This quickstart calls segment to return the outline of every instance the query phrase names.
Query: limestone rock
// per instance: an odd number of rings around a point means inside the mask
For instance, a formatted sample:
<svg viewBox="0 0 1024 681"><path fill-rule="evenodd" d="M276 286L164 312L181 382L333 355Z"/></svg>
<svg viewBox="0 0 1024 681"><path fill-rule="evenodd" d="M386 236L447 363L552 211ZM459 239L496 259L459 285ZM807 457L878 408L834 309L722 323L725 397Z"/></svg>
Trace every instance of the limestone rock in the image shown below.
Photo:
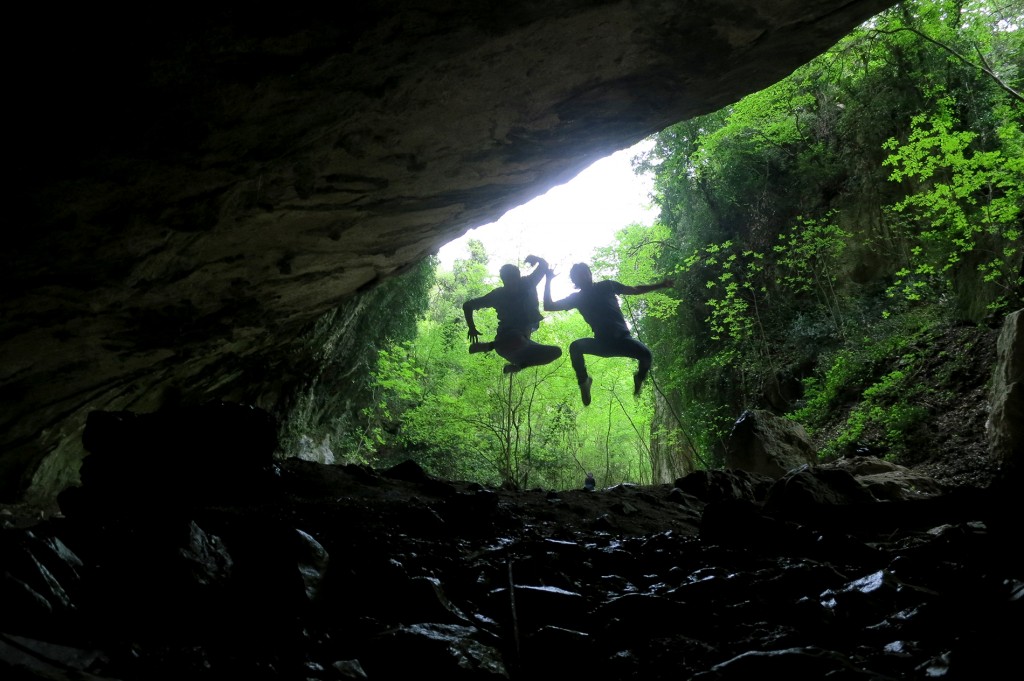
<svg viewBox="0 0 1024 681"><path fill-rule="evenodd" d="M990 416L985 424L991 452L1009 474L1019 479L1022 467L1021 454L1024 449L1024 310L1019 310L1007 316L997 343L997 358L990 389Z"/></svg>
<svg viewBox="0 0 1024 681"><path fill-rule="evenodd" d="M778 479L791 470L804 465L814 465L817 461L817 456L809 437L801 425L791 420L776 416L765 410L746 410L736 421L726 446L725 467L766 475Z"/></svg>

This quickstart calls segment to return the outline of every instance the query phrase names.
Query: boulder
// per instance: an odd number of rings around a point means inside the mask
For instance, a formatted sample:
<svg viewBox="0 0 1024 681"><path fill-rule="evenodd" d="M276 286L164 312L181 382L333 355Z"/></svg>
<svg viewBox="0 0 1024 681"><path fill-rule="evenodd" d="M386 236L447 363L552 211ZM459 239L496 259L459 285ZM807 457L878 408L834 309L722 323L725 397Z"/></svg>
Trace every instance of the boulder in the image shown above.
<svg viewBox="0 0 1024 681"><path fill-rule="evenodd" d="M804 465L814 465L818 459L811 441L804 428L799 424L786 418L777 416L765 410L746 410L735 423L726 445L725 460L726 467L769 476L775 479L780 478L789 471Z"/></svg>

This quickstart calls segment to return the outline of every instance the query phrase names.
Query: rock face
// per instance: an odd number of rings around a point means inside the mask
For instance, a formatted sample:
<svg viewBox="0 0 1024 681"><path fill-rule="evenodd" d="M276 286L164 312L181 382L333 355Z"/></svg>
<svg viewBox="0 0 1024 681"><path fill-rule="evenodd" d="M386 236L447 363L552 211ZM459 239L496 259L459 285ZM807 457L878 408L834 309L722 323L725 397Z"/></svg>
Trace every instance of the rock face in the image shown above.
<svg viewBox="0 0 1024 681"><path fill-rule="evenodd" d="M1024 448L1024 310L1019 310L1007 316L998 340L996 364L990 384L990 416L986 423L986 429L992 453L1009 475L1020 478L1022 473L1021 452Z"/></svg>
<svg viewBox="0 0 1024 681"><path fill-rule="evenodd" d="M11 50L20 59L12 93L16 211L0 260L0 498L51 496L76 479L85 417L93 409L153 411L170 391L187 398L240 400L272 408L274 372L295 336L321 314L422 259L446 242L570 178L594 161L680 120L714 110L783 77L892 2L888 0L644 2L558 0L510 5L444 0L428 3L399 0L344 9L209 10L205 15L113 16L91 8L63 10L59 17L18 15Z"/></svg>
<svg viewBox="0 0 1024 681"><path fill-rule="evenodd" d="M817 462L817 454L804 428L799 424L764 410L746 410L735 422L727 443L725 454L725 467L769 476L775 479L781 478L789 471L801 466L812 465Z"/></svg>

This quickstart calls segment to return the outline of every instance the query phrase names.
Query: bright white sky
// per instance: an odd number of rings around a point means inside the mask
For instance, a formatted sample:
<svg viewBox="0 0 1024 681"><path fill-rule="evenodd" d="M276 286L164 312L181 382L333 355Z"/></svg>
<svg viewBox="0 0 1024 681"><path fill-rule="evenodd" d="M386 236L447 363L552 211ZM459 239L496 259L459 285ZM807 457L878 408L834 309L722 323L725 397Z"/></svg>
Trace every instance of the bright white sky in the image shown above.
<svg viewBox="0 0 1024 681"><path fill-rule="evenodd" d="M512 263L524 268L524 274L533 270L522 261L531 253L546 259L558 275L552 282L552 296L559 299L575 291L568 279L569 268L576 262L590 262L595 248L611 244L617 231L632 223L651 225L658 214L650 205L652 177L635 175L630 164L631 159L652 146L653 140L644 140L631 148L620 151L593 164L567 183L557 186L526 204L509 211L498 221L470 230L460 238L443 246L438 253L441 270L450 270L455 260L468 258L467 242L471 239L481 240L488 254L491 272L496 276L501 264Z"/></svg>

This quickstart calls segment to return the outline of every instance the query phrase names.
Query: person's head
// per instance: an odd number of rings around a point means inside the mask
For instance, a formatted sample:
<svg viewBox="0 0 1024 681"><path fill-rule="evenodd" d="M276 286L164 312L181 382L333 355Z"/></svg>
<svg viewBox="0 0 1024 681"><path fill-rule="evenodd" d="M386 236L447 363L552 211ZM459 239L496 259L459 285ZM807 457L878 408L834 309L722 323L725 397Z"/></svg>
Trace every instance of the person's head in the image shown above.
<svg viewBox="0 0 1024 681"><path fill-rule="evenodd" d="M571 267L569 275L570 279L577 289L581 289L593 283L592 273L588 265L581 263L576 263Z"/></svg>
<svg viewBox="0 0 1024 681"><path fill-rule="evenodd" d="M520 269L516 266L512 264L504 264L499 271L499 275L502 281L503 285L509 286L517 284L521 277Z"/></svg>

